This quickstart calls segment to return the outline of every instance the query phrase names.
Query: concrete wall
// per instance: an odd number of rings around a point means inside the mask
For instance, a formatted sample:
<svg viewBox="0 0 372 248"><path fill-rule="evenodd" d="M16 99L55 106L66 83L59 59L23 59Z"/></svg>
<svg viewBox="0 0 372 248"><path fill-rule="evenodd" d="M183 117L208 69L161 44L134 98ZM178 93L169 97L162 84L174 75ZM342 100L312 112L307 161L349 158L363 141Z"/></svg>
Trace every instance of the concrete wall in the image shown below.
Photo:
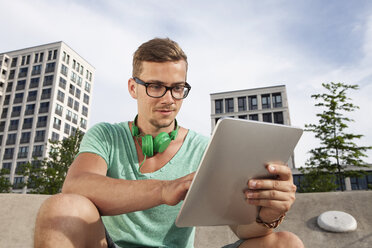
<svg viewBox="0 0 372 248"><path fill-rule="evenodd" d="M296 195L297 199L286 219L278 229L290 231L298 235L303 241L306 247L349 248L363 248L372 247L372 191L354 191L350 192L314 193ZM40 195L0 194L0 248L10 247L15 248L33 247L33 232L35 220L38 209L43 201L50 196ZM337 210L346 212L354 216L358 223L358 227L356 231L348 233L334 233L322 231L316 224L316 218L322 213L331 210ZM237 237L232 233L228 227L197 227L195 248L206 248L219 247L236 241Z"/></svg>

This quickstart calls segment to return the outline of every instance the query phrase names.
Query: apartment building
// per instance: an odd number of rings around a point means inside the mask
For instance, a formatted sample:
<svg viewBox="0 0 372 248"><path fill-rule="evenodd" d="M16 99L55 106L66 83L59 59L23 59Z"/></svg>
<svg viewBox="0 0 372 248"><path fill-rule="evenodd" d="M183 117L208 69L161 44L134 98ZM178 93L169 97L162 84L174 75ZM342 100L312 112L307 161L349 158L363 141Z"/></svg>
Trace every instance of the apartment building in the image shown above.
<svg viewBox="0 0 372 248"><path fill-rule="evenodd" d="M274 86L233 91L214 93L210 94L211 104L211 128L213 130L218 120L223 117L228 117L252 120L287 125L291 125L288 104L286 89L285 85ZM295 168L293 155L288 162L289 168Z"/></svg>
<svg viewBox="0 0 372 248"><path fill-rule="evenodd" d="M84 133L88 127L91 99L91 94L94 78L95 68L62 41L8 52L0 53L0 168L10 169L9 180L13 185L13 189L20 191L20 184L24 178L19 174L19 166L35 157L42 158L48 156L48 139L55 140L60 140L74 133L79 127Z"/></svg>

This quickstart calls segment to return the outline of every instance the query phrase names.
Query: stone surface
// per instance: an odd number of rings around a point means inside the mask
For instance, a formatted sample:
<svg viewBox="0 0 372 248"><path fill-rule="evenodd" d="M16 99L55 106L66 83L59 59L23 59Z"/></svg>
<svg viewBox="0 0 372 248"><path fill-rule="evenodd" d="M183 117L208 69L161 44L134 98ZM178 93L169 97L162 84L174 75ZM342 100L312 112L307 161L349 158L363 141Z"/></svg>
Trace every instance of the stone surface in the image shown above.
<svg viewBox="0 0 372 248"><path fill-rule="evenodd" d="M352 192L312 193L300 194L296 194L296 201L283 223L278 228L279 231L291 231L301 238L306 247L349 248L372 248L372 213L369 206L372 206L372 191L354 191ZM43 201L50 196L40 195L0 194L0 248L6 248L10 247L15 248L33 247L33 236L34 224L37 212ZM358 222L358 226L357 230L353 232L340 233L326 232L317 225L317 217L322 213L330 210L343 211L351 214ZM229 243L235 242L237 238L228 227L196 227L195 248L212 248L220 247Z"/></svg>
<svg viewBox="0 0 372 248"><path fill-rule="evenodd" d="M329 211L322 213L317 219L318 226L327 231L336 232L346 232L353 231L357 229L357 222L354 217L347 213L340 211Z"/></svg>

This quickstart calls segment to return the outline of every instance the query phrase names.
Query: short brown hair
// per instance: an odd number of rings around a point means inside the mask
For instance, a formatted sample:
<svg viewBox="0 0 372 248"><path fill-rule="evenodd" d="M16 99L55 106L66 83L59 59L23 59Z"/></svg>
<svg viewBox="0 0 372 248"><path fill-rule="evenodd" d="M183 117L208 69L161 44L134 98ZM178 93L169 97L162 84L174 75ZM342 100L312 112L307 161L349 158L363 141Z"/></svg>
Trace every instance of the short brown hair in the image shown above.
<svg viewBox="0 0 372 248"><path fill-rule="evenodd" d="M168 38L155 38L144 43L138 48L134 54L133 59L133 67L132 76L137 77L141 74L142 70L142 61L157 62L164 62L184 60L186 63L186 70L187 68L187 57L184 52L176 42Z"/></svg>

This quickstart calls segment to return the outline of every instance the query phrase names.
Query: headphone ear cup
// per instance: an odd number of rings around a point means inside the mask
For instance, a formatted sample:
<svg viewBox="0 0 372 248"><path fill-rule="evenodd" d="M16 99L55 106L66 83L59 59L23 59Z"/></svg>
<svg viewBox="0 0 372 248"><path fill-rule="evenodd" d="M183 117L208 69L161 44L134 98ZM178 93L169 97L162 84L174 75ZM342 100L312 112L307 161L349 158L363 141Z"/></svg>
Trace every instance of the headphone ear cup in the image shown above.
<svg viewBox="0 0 372 248"><path fill-rule="evenodd" d="M132 130L132 135L135 137L139 135L139 129L138 128L134 123L133 121Z"/></svg>
<svg viewBox="0 0 372 248"><path fill-rule="evenodd" d="M174 130L170 133L170 138L171 140L175 140L175 138L176 138L178 133L178 129Z"/></svg>
<svg viewBox="0 0 372 248"><path fill-rule="evenodd" d="M143 155L150 157L153 156L154 152L153 141L153 139L151 135L144 135L146 136L142 137L142 149Z"/></svg>
<svg viewBox="0 0 372 248"><path fill-rule="evenodd" d="M166 133L165 132L161 132L155 137L154 142L154 151L160 153L161 153L166 150L166 149L169 145L171 141L171 140L170 136Z"/></svg>

